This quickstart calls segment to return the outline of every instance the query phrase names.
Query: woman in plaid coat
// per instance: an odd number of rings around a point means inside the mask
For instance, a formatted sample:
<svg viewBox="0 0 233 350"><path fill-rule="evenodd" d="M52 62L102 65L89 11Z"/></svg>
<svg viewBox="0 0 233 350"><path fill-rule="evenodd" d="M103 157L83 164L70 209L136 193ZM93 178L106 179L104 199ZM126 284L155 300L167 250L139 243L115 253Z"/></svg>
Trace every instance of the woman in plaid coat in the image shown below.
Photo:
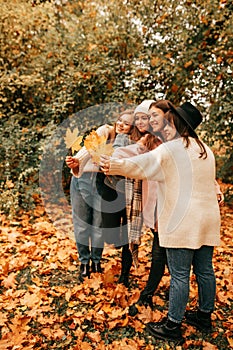
<svg viewBox="0 0 233 350"><path fill-rule="evenodd" d="M110 244L114 244L118 248L122 247L121 268L121 273L118 282L124 284L127 288L129 284L129 275L133 260L133 257L135 257L134 261L137 262L137 249L140 239L143 221L142 212L142 181L138 180L123 178L114 178L106 177L105 182L106 186L102 194L103 200L101 210L105 241ZM148 112L151 103L156 102L153 100L145 100L134 109L134 124L139 132L140 137L148 133L150 128ZM136 140L138 142L139 137L133 133L121 134L123 133L118 133L114 142L113 147L117 150L126 146L130 145L137 148Z"/></svg>

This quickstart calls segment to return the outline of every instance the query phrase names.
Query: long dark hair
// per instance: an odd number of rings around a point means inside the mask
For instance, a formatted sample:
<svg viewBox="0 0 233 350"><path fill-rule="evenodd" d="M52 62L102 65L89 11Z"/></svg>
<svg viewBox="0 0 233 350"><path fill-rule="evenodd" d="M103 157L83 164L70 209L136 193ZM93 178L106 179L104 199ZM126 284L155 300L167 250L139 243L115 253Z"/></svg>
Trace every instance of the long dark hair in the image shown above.
<svg viewBox="0 0 233 350"><path fill-rule="evenodd" d="M150 106L150 108L154 106L155 107L160 109L165 113L169 111L170 110L170 106L169 103L172 103L168 100L157 100L157 101L152 103Z"/></svg>
<svg viewBox="0 0 233 350"><path fill-rule="evenodd" d="M200 149L200 154L199 158L207 159L207 154L206 149L204 145L199 139L195 132L193 130L179 115L174 112L170 110L166 113L165 113L164 117L168 122L173 123L176 129L178 134L184 139L185 143L185 147L188 148L190 144L190 140L189 137L190 137L194 138L197 144L199 145Z"/></svg>
<svg viewBox="0 0 233 350"><path fill-rule="evenodd" d="M154 135L150 133L148 133L146 139L144 143L144 145L148 151L153 150L153 149L161 144L162 144L162 142L160 138L155 135Z"/></svg>

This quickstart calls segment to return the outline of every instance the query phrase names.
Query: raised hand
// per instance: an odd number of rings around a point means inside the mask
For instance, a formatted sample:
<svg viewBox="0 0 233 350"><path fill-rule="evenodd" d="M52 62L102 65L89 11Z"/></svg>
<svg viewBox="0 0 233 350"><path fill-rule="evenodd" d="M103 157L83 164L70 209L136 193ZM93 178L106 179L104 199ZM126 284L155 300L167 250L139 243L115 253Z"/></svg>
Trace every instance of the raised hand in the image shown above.
<svg viewBox="0 0 233 350"><path fill-rule="evenodd" d="M65 160L68 167L72 169L80 167L79 166L79 160L76 158L71 156L67 156Z"/></svg>

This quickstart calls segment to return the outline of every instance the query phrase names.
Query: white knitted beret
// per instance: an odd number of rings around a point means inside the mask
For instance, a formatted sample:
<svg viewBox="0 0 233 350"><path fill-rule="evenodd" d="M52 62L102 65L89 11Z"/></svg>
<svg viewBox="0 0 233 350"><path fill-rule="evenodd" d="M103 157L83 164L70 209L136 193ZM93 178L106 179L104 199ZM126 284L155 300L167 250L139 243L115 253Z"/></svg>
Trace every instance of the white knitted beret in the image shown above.
<svg viewBox="0 0 233 350"><path fill-rule="evenodd" d="M136 115L136 113L143 113L148 114L149 109L150 105L154 102L157 102L154 100L144 100L143 102L136 107L134 111L134 115Z"/></svg>

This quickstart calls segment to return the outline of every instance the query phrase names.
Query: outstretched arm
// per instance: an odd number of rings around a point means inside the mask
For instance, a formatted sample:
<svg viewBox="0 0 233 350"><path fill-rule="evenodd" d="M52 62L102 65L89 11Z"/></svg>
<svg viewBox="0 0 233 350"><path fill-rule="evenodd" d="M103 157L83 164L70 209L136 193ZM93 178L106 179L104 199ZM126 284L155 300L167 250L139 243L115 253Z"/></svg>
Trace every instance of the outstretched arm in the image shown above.
<svg viewBox="0 0 233 350"><path fill-rule="evenodd" d="M160 165L160 158L159 154L153 152L157 151L155 150L145 154L139 155L133 157L121 159L111 158L102 154L101 158L100 165L102 171L107 175L119 175L131 178L139 179L143 180L143 179L159 181L163 176Z"/></svg>

